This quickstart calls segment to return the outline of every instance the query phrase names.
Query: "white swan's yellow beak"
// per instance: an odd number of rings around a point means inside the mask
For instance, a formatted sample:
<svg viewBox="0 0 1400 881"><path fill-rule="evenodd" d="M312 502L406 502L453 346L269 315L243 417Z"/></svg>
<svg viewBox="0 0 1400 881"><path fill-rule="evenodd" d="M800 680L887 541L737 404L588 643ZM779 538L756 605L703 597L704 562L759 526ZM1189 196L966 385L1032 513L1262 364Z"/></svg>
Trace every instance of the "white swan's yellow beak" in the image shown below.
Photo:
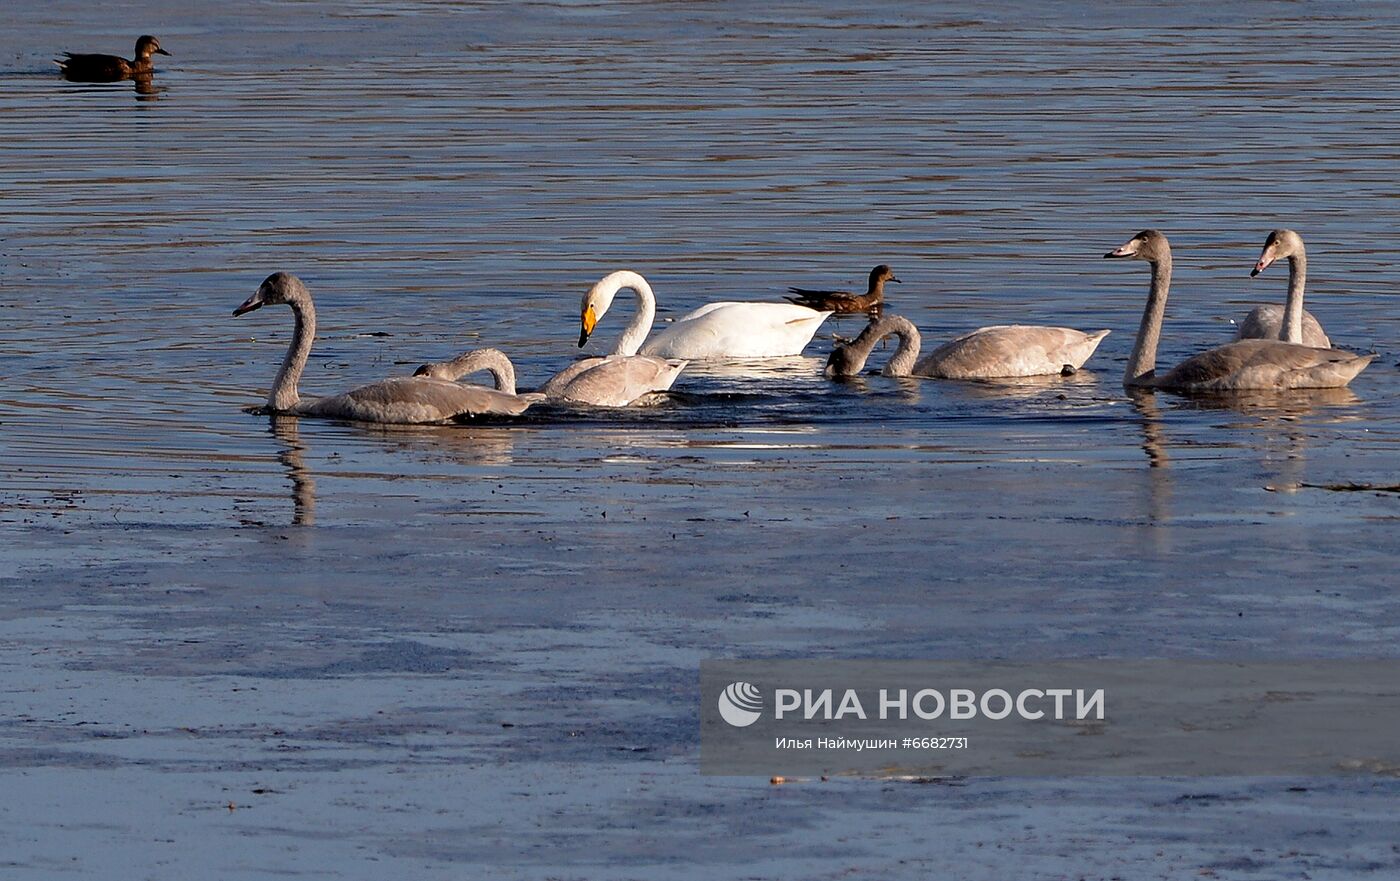
<svg viewBox="0 0 1400 881"><path fill-rule="evenodd" d="M589 305L584 311L581 318L581 329L578 346L583 347L591 335L597 323L597 319L592 305Z"/></svg>

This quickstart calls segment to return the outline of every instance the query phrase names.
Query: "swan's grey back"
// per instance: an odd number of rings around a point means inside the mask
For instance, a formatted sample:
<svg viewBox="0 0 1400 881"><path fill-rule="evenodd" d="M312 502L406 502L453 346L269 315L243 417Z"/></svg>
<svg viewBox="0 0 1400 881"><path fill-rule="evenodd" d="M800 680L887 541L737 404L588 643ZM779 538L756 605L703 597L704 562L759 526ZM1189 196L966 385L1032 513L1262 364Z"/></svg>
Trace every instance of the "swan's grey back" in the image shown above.
<svg viewBox="0 0 1400 881"><path fill-rule="evenodd" d="M479 415L519 415L531 406L535 398L523 398L484 388L428 377L397 377L368 385L343 393L299 404L295 409L297 414L387 424L424 424L444 422Z"/></svg>

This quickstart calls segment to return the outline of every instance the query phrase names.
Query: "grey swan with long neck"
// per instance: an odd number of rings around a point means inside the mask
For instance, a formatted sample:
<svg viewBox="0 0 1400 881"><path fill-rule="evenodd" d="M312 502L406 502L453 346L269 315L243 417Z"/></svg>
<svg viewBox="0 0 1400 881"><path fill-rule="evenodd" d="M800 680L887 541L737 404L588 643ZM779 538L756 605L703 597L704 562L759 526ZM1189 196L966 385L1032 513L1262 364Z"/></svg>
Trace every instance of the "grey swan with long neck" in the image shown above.
<svg viewBox="0 0 1400 881"><path fill-rule="evenodd" d="M1184 391L1282 390L1300 388L1337 388L1345 386L1376 357L1276 340L1255 339L1235 341L1194 355L1162 375L1156 373L1156 359L1172 272L1172 255L1167 237L1155 230L1144 230L1104 257L1142 260L1151 266L1151 288L1136 340L1124 377L1125 388L1149 388Z"/></svg>
<svg viewBox="0 0 1400 881"><path fill-rule="evenodd" d="M285 304L291 308L295 321L293 338L267 399L268 412L386 424L440 424L480 415L517 415L524 412L534 401L496 391L425 376L391 378L325 398L302 400L297 386L310 354L316 331L316 314L310 291L295 275L281 271L266 277L254 294L232 312L236 318L267 305Z"/></svg>
<svg viewBox="0 0 1400 881"><path fill-rule="evenodd" d="M1260 256L1250 273L1251 278L1256 277L1277 260L1287 258L1289 265L1289 282L1285 306L1267 305L1256 307L1247 314L1237 330L1236 339L1267 339L1298 343L1319 348L1332 348L1332 343L1317 319L1303 308L1304 289L1307 269L1306 250L1301 236L1291 229L1276 229L1269 234L1263 246Z"/></svg>
<svg viewBox="0 0 1400 881"><path fill-rule="evenodd" d="M899 377L911 375L919 354L921 343L921 335L915 326L904 317L893 314L886 314L870 322L855 339L836 345L830 354L824 369L825 375L832 378L855 376L861 372L875 346L887 336L896 335L899 340L897 349L881 370L882 375Z"/></svg>
<svg viewBox="0 0 1400 881"><path fill-rule="evenodd" d="M414 376L435 378L459 383L463 377L480 372L491 373L495 391L537 402L545 399L544 394L534 393L521 394L517 391L516 374L512 361L501 350L493 348L483 348L469 351L448 361L422 364L415 371Z"/></svg>
<svg viewBox="0 0 1400 881"><path fill-rule="evenodd" d="M855 340L836 346L824 370L828 376L849 376L859 373L876 344L892 333L900 338L899 347L881 372L888 376L913 376L949 379L985 379L1016 378L1072 373L1082 367L1109 331L1104 330L1089 334L1069 328L1033 326L995 326L981 328L956 338L919 359L921 337L916 327L902 316L886 315L871 322Z"/></svg>

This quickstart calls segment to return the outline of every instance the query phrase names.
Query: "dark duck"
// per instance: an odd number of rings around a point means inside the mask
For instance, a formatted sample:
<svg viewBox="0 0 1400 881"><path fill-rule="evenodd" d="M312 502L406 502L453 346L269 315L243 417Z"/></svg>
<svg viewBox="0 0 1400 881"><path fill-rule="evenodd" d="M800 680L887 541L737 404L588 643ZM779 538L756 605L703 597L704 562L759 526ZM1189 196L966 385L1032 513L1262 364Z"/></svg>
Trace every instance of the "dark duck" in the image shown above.
<svg viewBox="0 0 1400 881"><path fill-rule="evenodd" d="M112 82L150 76L153 71L152 54L159 54L169 56L169 52L162 49L156 37L145 34L136 40L134 61L117 56L98 54L84 54L64 53L65 58L56 60L64 77L70 81L93 82Z"/></svg>
<svg viewBox="0 0 1400 881"><path fill-rule="evenodd" d="M838 315L863 314L879 314L882 308L885 281L900 282L888 265L881 264L870 271L867 291L863 294L834 290L817 290L792 287L788 289L793 296L784 297L789 301L821 311L831 311Z"/></svg>

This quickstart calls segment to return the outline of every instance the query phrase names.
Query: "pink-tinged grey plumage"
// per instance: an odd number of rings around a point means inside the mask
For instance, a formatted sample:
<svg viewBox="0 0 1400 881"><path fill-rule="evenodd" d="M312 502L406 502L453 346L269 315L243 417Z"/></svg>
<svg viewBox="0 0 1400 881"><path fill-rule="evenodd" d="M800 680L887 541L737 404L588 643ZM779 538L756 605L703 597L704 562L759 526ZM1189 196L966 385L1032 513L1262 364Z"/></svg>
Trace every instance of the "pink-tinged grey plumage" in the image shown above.
<svg viewBox="0 0 1400 881"><path fill-rule="evenodd" d="M300 399L298 383L307 362L314 339L316 324L315 308L309 290L295 275L278 271L263 281L256 292L232 312L237 317L267 305L286 304L292 309L295 321L293 338L268 397L267 410L276 413L388 424L429 424L459 421L485 415L520 415L534 400L427 376L397 377L372 383L341 394L310 400Z"/></svg>
<svg viewBox="0 0 1400 881"><path fill-rule="evenodd" d="M1151 287L1136 341L1124 378L1126 387L1158 388L1179 391L1230 391L1344 387L1372 361L1375 355L1359 355L1339 350L1313 347L1277 340L1243 340L1210 349L1194 356L1162 375L1156 373L1156 356L1164 317L1172 270L1171 248L1165 236L1156 230L1144 230L1104 257L1140 259L1151 265Z"/></svg>

